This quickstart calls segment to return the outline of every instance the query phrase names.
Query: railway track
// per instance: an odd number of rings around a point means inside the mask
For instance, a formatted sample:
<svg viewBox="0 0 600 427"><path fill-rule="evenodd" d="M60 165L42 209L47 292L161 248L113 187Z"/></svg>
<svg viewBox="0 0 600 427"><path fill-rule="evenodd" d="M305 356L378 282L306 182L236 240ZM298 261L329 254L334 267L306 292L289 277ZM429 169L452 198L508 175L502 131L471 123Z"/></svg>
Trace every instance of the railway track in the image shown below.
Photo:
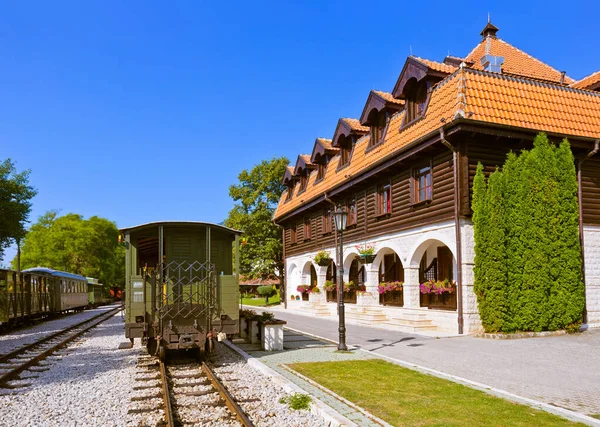
<svg viewBox="0 0 600 427"><path fill-rule="evenodd" d="M176 360L166 364L155 359L146 356L137 365L146 370L135 379L141 384L135 387L141 394L132 398L132 405L128 413L138 415L137 419L131 419L126 425L163 425L169 427L194 425L211 426L238 426L253 427L254 425L226 388L215 375L207 364L188 360Z"/></svg>
<svg viewBox="0 0 600 427"><path fill-rule="evenodd" d="M106 312L105 312L79 323L47 336L30 344L18 348L8 353L0 355L0 387L7 388L15 388L20 386L11 386L9 382L18 378L21 373L36 365L54 353L63 348L83 334L101 323L107 320L122 310L122 306Z"/></svg>

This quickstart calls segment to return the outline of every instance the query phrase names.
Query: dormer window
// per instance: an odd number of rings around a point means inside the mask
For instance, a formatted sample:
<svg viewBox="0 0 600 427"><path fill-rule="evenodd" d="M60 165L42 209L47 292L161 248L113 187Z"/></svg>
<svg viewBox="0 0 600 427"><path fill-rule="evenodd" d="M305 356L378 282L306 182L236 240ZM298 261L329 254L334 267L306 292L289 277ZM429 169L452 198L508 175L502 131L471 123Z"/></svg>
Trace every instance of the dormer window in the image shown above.
<svg viewBox="0 0 600 427"><path fill-rule="evenodd" d="M427 86L426 82L419 83L414 79L412 79L408 81L405 88L406 96L406 114L405 123L409 123L422 116L425 110L427 95Z"/></svg>
<svg viewBox="0 0 600 427"><path fill-rule="evenodd" d="M353 145L353 137L341 137L339 140L340 155L339 168L349 164L351 156Z"/></svg>
<svg viewBox="0 0 600 427"><path fill-rule="evenodd" d="M288 186L287 193L285 201L287 202L287 201L291 200L293 193L294 188L293 185L289 185L291 186Z"/></svg>
<svg viewBox="0 0 600 427"><path fill-rule="evenodd" d="M306 173L303 173L300 178L300 184L299 193L305 191L308 183L308 177Z"/></svg>
<svg viewBox="0 0 600 427"><path fill-rule="evenodd" d="M385 111L374 111L371 113L373 118L370 120L372 124L371 127L371 137L369 143L369 147L375 146L383 141L387 120L387 115Z"/></svg>

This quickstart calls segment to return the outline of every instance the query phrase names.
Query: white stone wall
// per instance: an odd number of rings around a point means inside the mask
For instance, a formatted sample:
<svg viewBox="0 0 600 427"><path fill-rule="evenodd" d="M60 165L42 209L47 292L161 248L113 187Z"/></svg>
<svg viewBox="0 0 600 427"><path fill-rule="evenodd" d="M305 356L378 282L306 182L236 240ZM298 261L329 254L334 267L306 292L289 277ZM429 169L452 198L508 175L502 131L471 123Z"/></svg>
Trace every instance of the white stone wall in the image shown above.
<svg viewBox="0 0 600 427"><path fill-rule="evenodd" d="M600 327L600 227L594 226L584 226L584 253L585 271L586 293L587 322L590 327Z"/></svg>
<svg viewBox="0 0 600 427"><path fill-rule="evenodd" d="M404 299L406 308L419 308L419 291L418 270L422 255L427 252L427 257L430 262L437 254L435 248L430 246L433 241L447 246L452 252L456 263L456 246L454 221L446 221L441 223L414 228L410 230L377 237L366 242L375 244L377 256L374 261L366 270L366 287L371 296L367 301L364 297L359 299L362 306L385 310L391 316L397 315L398 309L381 307L378 303L377 287L378 283L378 269L384 254L393 251L399 256L405 270L405 282ZM316 252L312 252L286 258L288 307L292 309L300 309L306 302L289 300L289 295L298 295L297 286L304 283L305 273L309 269ZM457 312L453 311L448 312L435 310L429 310L425 308L424 312L441 330L457 332ZM348 280L349 268L353 258L359 253L354 247L366 241L348 241L344 240L344 277ZM322 288L325 278L325 270L321 271L319 266L313 263L318 274L318 286ZM332 259L337 263L337 251L335 247L323 248L328 251ZM320 297L311 296L311 302L325 302L325 297L323 291ZM335 304L330 303L331 311L335 311ZM454 270L456 276L456 264Z"/></svg>
<svg viewBox="0 0 600 427"><path fill-rule="evenodd" d="M474 232L472 220L461 220L460 224L461 234L462 270L462 275L463 293L462 297L463 303L463 321L464 333L468 334L482 331L481 321L479 315L476 296L473 289L474 281L474 275L473 271L475 254L474 253Z"/></svg>

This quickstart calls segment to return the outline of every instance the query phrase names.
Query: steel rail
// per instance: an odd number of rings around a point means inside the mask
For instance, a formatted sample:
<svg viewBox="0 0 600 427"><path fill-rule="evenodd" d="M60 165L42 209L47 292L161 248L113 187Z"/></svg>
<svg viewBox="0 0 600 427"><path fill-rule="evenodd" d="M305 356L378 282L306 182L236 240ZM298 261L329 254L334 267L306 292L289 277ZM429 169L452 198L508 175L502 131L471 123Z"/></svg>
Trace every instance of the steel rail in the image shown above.
<svg viewBox="0 0 600 427"><path fill-rule="evenodd" d="M173 415L173 411L169 388L167 372L165 363L162 361L160 361L160 373L162 381L163 397L165 408L165 420L168 427L175 427L175 423Z"/></svg>
<svg viewBox="0 0 600 427"><path fill-rule="evenodd" d="M94 327L107 320L123 309L119 307L108 312L103 313L77 325L79 327L86 323L91 323L90 325L61 341L57 344L53 345L37 355L34 355L28 360L22 364L8 371L0 376L0 384L3 384L16 376L28 368L34 365L59 349L65 346L76 338ZM22 348L14 355L18 355L32 348L34 346L30 345ZM62 333L53 335L55 337L75 329L72 326L60 332ZM36 343L35 346L45 343L49 339L43 339Z"/></svg>
<svg viewBox="0 0 600 427"><path fill-rule="evenodd" d="M216 388L228 407L240 422L246 427L254 427L253 423L248 417L243 410L224 386L221 382L214 374L207 364L203 362L202 365L202 370L207 376L211 382L214 388Z"/></svg>
<svg viewBox="0 0 600 427"><path fill-rule="evenodd" d="M14 350L8 353L0 355L0 363L2 363L13 358L18 355L35 347L53 339L65 333L77 328L86 323L94 320L104 315L108 312L103 312L99 314L81 322L44 337L39 340L29 344L25 345Z"/></svg>

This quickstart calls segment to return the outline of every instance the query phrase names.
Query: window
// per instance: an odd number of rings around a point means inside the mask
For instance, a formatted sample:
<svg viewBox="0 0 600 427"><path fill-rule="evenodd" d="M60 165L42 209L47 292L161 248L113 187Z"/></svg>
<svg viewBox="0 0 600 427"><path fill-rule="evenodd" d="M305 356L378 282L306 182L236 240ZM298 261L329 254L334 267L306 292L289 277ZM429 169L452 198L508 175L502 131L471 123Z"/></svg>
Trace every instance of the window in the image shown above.
<svg viewBox="0 0 600 427"><path fill-rule="evenodd" d="M305 190L307 186L308 180L308 176L306 172L304 172L300 179L300 184L299 193Z"/></svg>
<svg viewBox="0 0 600 427"><path fill-rule="evenodd" d="M415 80L411 79L405 88L406 96L406 114L405 123L409 123L419 117L424 113L427 96L427 86L425 82L418 84Z"/></svg>
<svg viewBox="0 0 600 427"><path fill-rule="evenodd" d="M419 169L414 170L413 187L413 203L418 203L430 200L432 199L432 179L431 166L427 166Z"/></svg>
<svg viewBox="0 0 600 427"><path fill-rule="evenodd" d="M357 214L356 199L355 197L351 197L347 202L347 214L348 212L347 224L348 226L357 224Z"/></svg>
<svg viewBox="0 0 600 427"><path fill-rule="evenodd" d="M310 240L311 238L311 226L310 219L305 219L304 224L304 240Z"/></svg>
<svg viewBox="0 0 600 427"><path fill-rule="evenodd" d="M293 244L297 243L297 228L295 224L294 224L291 229L291 239L290 237L291 244Z"/></svg>
<svg viewBox="0 0 600 427"><path fill-rule="evenodd" d="M322 230L323 234L331 233L332 231L332 224L333 220L332 215L332 210L333 209L329 208L324 211L323 215L323 219Z"/></svg>
<svg viewBox="0 0 600 427"><path fill-rule="evenodd" d="M286 201L287 201L291 200L293 193L294 188L293 185L289 185L287 190Z"/></svg>
<svg viewBox="0 0 600 427"><path fill-rule="evenodd" d="M317 174L316 181L322 180L325 176L326 168L326 164L324 163L318 165L318 169ZM325 158L325 162L327 161Z"/></svg>
<svg viewBox="0 0 600 427"><path fill-rule="evenodd" d="M391 184L386 184L381 186L380 185L377 195L377 214L382 215L391 213Z"/></svg>
<svg viewBox="0 0 600 427"><path fill-rule="evenodd" d="M383 111L382 111L375 114L373 118L373 122L371 128L371 138L369 142L369 148L380 143L383 142L384 132L385 131L387 114Z"/></svg>
<svg viewBox="0 0 600 427"><path fill-rule="evenodd" d="M340 152L340 162L339 166L343 166L349 163L350 159L350 155L351 149L348 147L341 147Z"/></svg>

